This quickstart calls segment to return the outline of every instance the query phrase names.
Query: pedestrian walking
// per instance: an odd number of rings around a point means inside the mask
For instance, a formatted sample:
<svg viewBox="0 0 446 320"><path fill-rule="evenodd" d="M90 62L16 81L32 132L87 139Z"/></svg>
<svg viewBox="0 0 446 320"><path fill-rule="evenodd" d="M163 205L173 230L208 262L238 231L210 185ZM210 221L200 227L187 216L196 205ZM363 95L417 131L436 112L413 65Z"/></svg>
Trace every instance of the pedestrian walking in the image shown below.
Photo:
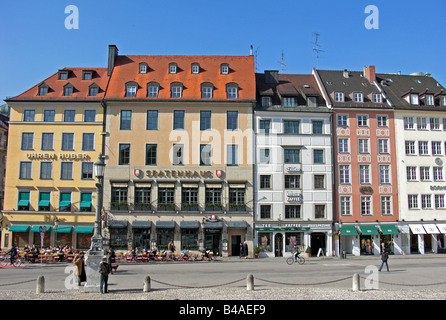
<svg viewBox="0 0 446 320"><path fill-rule="evenodd" d="M243 255L245 258L246 260L248 256L248 246L246 240L243 244Z"/></svg>
<svg viewBox="0 0 446 320"><path fill-rule="evenodd" d="M82 265L83 259L80 254L79 256L78 254L73 261L74 266L73 269L73 274L75 278L75 280L78 286L82 285L81 284Z"/></svg>
<svg viewBox="0 0 446 320"><path fill-rule="evenodd" d="M110 273L113 274L111 267L108 263L107 261L107 257L105 255L102 259L101 263L99 265L98 271L100 274L100 292L101 294L106 293L108 293L108 278Z"/></svg>
<svg viewBox="0 0 446 320"><path fill-rule="evenodd" d="M389 254L387 250L384 250L381 255L382 264L381 265L379 269L379 271L381 271L383 266L384 266L385 263L386 265L388 273L389 271L388 260Z"/></svg>

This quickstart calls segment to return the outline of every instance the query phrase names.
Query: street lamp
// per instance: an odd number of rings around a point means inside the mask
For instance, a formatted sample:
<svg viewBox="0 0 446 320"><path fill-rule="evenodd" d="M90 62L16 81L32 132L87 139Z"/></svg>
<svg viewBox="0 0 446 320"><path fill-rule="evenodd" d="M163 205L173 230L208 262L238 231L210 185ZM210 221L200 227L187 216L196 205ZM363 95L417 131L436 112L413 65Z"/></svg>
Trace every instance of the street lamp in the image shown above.
<svg viewBox="0 0 446 320"><path fill-rule="evenodd" d="M102 154L100 154L99 159L94 165L94 169L95 175L98 180L96 184L97 196L97 202L94 226L94 233L91 239L91 245L85 257L86 270L87 276L87 282L84 287L84 292L99 292L100 277L98 271L98 267L104 255L102 234L101 229L101 215L103 204L103 184L105 164Z"/></svg>

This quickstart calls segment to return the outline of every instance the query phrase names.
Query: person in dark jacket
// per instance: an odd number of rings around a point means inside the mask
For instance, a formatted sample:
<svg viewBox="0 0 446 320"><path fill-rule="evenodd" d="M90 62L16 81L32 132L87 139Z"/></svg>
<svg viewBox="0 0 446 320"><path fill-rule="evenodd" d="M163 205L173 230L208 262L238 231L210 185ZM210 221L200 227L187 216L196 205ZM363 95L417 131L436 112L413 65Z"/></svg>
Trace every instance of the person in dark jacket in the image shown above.
<svg viewBox="0 0 446 320"><path fill-rule="evenodd" d="M101 263L99 264L98 271L100 274L100 292L101 294L106 293L108 293L108 277L111 272L113 274L111 267L108 263L107 261L107 257L104 256Z"/></svg>
<svg viewBox="0 0 446 320"><path fill-rule="evenodd" d="M384 250L381 256L382 263L379 269L379 271L381 271L383 266L384 266L385 263L386 265L388 273L389 271L388 260L389 254L387 250Z"/></svg>

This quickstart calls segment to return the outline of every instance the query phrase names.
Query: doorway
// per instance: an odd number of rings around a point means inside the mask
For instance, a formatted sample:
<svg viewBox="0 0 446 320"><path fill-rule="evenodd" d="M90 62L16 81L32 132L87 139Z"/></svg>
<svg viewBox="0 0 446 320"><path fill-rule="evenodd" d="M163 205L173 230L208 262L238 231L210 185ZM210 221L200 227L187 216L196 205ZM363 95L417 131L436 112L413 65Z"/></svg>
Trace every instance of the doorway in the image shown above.
<svg viewBox="0 0 446 320"><path fill-rule="evenodd" d="M319 249L322 249L323 253L323 255L326 255L326 238L325 233L319 233L312 233L311 236L311 243L312 255L317 255L317 254L319 251Z"/></svg>
<svg viewBox="0 0 446 320"><path fill-rule="evenodd" d="M205 242L204 244L206 249L210 250L215 256L220 256L221 254L221 235L219 232L218 234L212 233L207 233L209 234L205 234Z"/></svg>
<svg viewBox="0 0 446 320"><path fill-rule="evenodd" d="M240 256L240 253L241 235L234 235L232 236L231 237L231 255L234 256Z"/></svg>
<svg viewBox="0 0 446 320"><path fill-rule="evenodd" d="M283 255L283 236L281 233L277 233L275 236L275 256L278 257L282 257Z"/></svg>

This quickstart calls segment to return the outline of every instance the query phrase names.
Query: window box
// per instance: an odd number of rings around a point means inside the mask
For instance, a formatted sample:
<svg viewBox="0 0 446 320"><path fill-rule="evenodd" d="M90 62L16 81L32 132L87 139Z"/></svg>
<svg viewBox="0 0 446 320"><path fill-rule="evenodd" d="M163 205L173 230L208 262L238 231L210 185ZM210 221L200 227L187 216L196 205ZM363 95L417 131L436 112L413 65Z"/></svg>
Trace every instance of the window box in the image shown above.
<svg viewBox="0 0 446 320"><path fill-rule="evenodd" d="M184 211L199 211L199 208L197 203L182 203L181 206L181 210Z"/></svg>
<svg viewBox="0 0 446 320"><path fill-rule="evenodd" d="M246 211L246 205L244 204L229 203L229 211L235 211L237 212Z"/></svg>
<svg viewBox="0 0 446 320"><path fill-rule="evenodd" d="M110 205L111 210L120 211L128 211L128 205L127 203L117 202L111 202Z"/></svg>
<svg viewBox="0 0 446 320"><path fill-rule="evenodd" d="M174 211L175 209L175 204L173 203L158 203L158 211Z"/></svg>

